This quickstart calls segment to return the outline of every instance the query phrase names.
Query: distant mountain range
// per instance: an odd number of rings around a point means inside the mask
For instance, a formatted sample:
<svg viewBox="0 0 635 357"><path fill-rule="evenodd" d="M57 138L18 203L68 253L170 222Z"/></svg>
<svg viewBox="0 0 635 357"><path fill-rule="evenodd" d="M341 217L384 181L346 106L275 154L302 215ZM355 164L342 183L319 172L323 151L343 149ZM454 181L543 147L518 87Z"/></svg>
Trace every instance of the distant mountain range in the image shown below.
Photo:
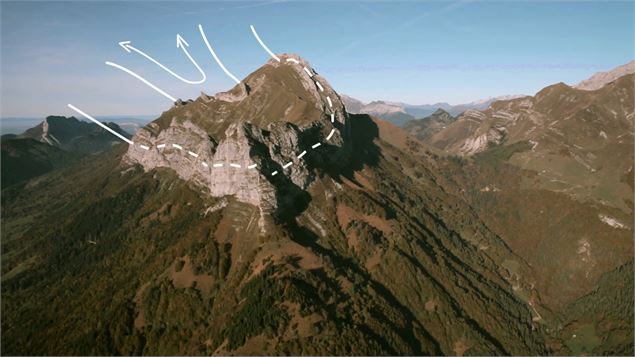
<svg viewBox="0 0 635 357"><path fill-rule="evenodd" d="M493 102L497 100L504 100L522 97L522 95L509 95L489 98L468 103L463 104L453 105L446 103L440 103L416 105L397 102L381 101L374 101L366 104L361 101L346 95L342 95L341 97L348 111L352 113L361 113L375 116L399 126L402 126L410 120L423 118L433 113L438 109L442 109L451 115L455 116L469 109L485 109Z"/></svg>
<svg viewBox="0 0 635 357"><path fill-rule="evenodd" d="M347 95L340 95L347 109L351 113L362 113L372 115L391 122L396 125L402 126L411 120L424 118L434 113L437 109L441 109L453 116L457 116L469 109L480 110L487 109L493 102L501 100L509 100L527 96L518 94L516 95L505 95L492 97L463 104L452 105L444 102L429 104L416 105L399 102L394 102L379 100L366 103ZM627 74L635 73L635 60L606 72L599 72L575 85L573 85L573 88L585 90L595 90L614 80Z"/></svg>
<svg viewBox="0 0 635 357"><path fill-rule="evenodd" d="M116 124L123 130L132 135L140 128L144 126L156 117L156 115L133 115L129 116L94 116L99 120L103 122L111 122ZM0 126L2 131L2 135L7 134L19 134L32 127L42 122L43 118L41 117L4 117L0 119Z"/></svg>
<svg viewBox="0 0 635 357"><path fill-rule="evenodd" d="M44 142L63 150L81 153L93 153L101 151L120 141L110 133L94 123L84 122L73 117L69 118L58 116L49 116L36 126L15 137L15 139L29 138ZM111 122L104 124L125 137L130 137L130 135L121 129L117 124Z"/></svg>

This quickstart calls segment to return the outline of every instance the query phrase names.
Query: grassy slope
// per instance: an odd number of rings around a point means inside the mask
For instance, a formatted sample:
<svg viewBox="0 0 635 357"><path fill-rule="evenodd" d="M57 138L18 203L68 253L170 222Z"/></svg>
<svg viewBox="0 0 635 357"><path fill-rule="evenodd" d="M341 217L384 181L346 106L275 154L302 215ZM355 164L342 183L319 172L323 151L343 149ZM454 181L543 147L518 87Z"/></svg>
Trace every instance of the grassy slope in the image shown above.
<svg viewBox="0 0 635 357"><path fill-rule="evenodd" d="M58 168L66 166L73 163L78 159L80 155L67 152L47 144L31 139L11 139L2 142L2 162L1 166L2 170L2 186L5 188L12 185L46 173Z"/></svg>
<svg viewBox="0 0 635 357"><path fill-rule="evenodd" d="M461 166L461 170L452 169L446 174L464 188L463 195L487 225L495 232L532 267L535 287L547 312L544 316L553 341L547 343L551 352L568 354L572 353L617 354L632 350L633 331L623 326L633 326L632 313L621 314L623 310L629 311L626 305L632 300L633 274L631 261L633 254L632 229L617 229L606 224L599 219L601 214L607 214L626 222L632 221L632 217L618 210L589 202L580 202L567 195L543 189L538 185L526 184L535 180L535 173L519 169L505 162L513 155L529 149L528 145L521 143L493 148L470 159L447 160L448 166ZM579 327L587 333L588 340L595 341L588 345L578 345L579 341L585 340L584 334L569 342L575 332L569 334L568 338L560 337ZM607 279L622 286L621 291L611 291L607 286ZM606 301L614 302L599 304L593 309L584 310L583 306L590 306L590 301ZM563 320L576 327L563 327ZM585 323L574 322L580 317Z"/></svg>

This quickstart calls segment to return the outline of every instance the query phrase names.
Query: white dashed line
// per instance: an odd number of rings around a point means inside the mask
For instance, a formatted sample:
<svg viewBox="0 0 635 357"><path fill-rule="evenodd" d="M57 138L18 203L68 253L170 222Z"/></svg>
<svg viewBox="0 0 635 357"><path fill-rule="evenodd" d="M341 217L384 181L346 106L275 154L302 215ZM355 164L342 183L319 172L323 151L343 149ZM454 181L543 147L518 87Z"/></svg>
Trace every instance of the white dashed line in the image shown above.
<svg viewBox="0 0 635 357"><path fill-rule="evenodd" d="M307 152L306 150L304 151L297 156L298 159L302 158Z"/></svg>
<svg viewBox="0 0 635 357"><path fill-rule="evenodd" d="M313 75L307 67L303 67L304 70L312 79Z"/></svg>
<svg viewBox="0 0 635 357"><path fill-rule="evenodd" d="M199 155L191 151L188 151L188 154L196 158L196 157L200 156Z"/></svg>
<svg viewBox="0 0 635 357"><path fill-rule="evenodd" d="M149 147L145 145L140 145L140 149L141 148L145 150L149 150Z"/></svg>
<svg viewBox="0 0 635 357"><path fill-rule="evenodd" d="M314 149L318 147L321 146L321 143L319 142L313 145L312 146L313 150Z"/></svg>
<svg viewBox="0 0 635 357"><path fill-rule="evenodd" d="M229 166L236 168L241 168L241 165L233 163L230 163Z"/></svg>
<svg viewBox="0 0 635 357"><path fill-rule="evenodd" d="M297 60L292 58L287 58L286 61L288 62L292 62L297 64L301 63Z"/></svg>
<svg viewBox="0 0 635 357"><path fill-rule="evenodd" d="M257 167L257 164L253 164L246 167L249 169L253 169Z"/></svg>
<svg viewBox="0 0 635 357"><path fill-rule="evenodd" d="M156 146L158 147L157 148L161 149L159 148L163 148L167 145L165 144L160 144Z"/></svg>
<svg viewBox="0 0 635 357"><path fill-rule="evenodd" d="M317 86L321 92L324 92L324 89L320 83L321 82L316 81L315 82Z"/></svg>
<svg viewBox="0 0 635 357"><path fill-rule="evenodd" d="M275 176L278 172L279 171L276 171L272 172L271 176Z"/></svg>
<svg viewBox="0 0 635 357"><path fill-rule="evenodd" d="M285 169L292 165L294 163L291 161L289 162L284 165L283 164L283 169Z"/></svg>
<svg viewBox="0 0 635 357"><path fill-rule="evenodd" d="M217 164L213 164L213 167L223 167L223 163L215 163Z"/></svg>
<svg viewBox="0 0 635 357"><path fill-rule="evenodd" d="M335 131L334 127L326 138L327 141L330 140L330 139L334 133Z"/></svg>
<svg viewBox="0 0 635 357"><path fill-rule="evenodd" d="M332 102L329 96L326 97L329 107L332 108L333 104L332 106Z"/></svg>
<svg viewBox="0 0 635 357"><path fill-rule="evenodd" d="M334 123L335 119L335 114L333 113L330 114L331 119L331 123Z"/></svg>
<svg viewBox="0 0 635 357"><path fill-rule="evenodd" d="M183 147L177 144L172 144L172 147L182 150L183 148Z"/></svg>
<svg viewBox="0 0 635 357"><path fill-rule="evenodd" d="M207 168L208 167L209 167L207 163L205 162L201 162L202 165Z"/></svg>

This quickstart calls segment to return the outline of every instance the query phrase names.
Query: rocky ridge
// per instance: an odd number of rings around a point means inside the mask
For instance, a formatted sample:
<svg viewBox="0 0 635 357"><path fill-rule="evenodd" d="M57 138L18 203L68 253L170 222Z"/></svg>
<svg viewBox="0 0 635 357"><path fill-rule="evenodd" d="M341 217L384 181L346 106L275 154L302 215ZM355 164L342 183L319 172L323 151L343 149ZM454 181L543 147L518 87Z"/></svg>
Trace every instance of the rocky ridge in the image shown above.
<svg viewBox="0 0 635 357"><path fill-rule="evenodd" d="M629 73L595 91L576 89L561 82L545 88L534 96L494 102L486 111L468 110L446 128L430 137L426 142L453 155L470 156L485 154L495 148L514 165L536 172L541 186L559 192L585 200L591 198L605 205L617 207L626 212L632 212L632 192L627 178L632 169L632 162L620 158L632 154L633 136L632 131L635 118L635 109L633 105L634 75Z"/></svg>
<svg viewBox="0 0 635 357"><path fill-rule="evenodd" d="M635 73L635 60L615 68L611 70L603 72L599 72L573 86L574 88L582 90L595 90L599 89L603 86L625 75Z"/></svg>

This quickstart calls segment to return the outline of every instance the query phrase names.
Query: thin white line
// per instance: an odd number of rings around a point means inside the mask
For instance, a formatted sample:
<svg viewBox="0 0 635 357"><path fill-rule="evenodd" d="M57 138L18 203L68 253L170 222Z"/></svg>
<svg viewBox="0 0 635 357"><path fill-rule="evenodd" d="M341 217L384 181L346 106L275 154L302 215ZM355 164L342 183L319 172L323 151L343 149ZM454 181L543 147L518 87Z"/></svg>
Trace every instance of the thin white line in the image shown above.
<svg viewBox="0 0 635 357"><path fill-rule="evenodd" d="M278 172L279 171L276 171L272 172L271 176L275 176Z"/></svg>
<svg viewBox="0 0 635 357"><path fill-rule="evenodd" d="M312 146L313 150L314 149L320 146L322 144L319 142L313 145Z"/></svg>
<svg viewBox="0 0 635 357"><path fill-rule="evenodd" d="M283 169L285 169L293 164L293 162L291 161L289 162L284 165L283 164Z"/></svg>
<svg viewBox="0 0 635 357"><path fill-rule="evenodd" d="M172 144L172 147L182 150L183 148L183 147L177 144Z"/></svg>
<svg viewBox="0 0 635 357"><path fill-rule="evenodd" d="M161 144L157 145L157 148L163 148L167 145L165 144Z"/></svg>
<svg viewBox="0 0 635 357"><path fill-rule="evenodd" d="M335 118L335 114L332 113L330 114L331 118L331 123L334 123Z"/></svg>
<svg viewBox="0 0 635 357"><path fill-rule="evenodd" d="M145 150L149 150L149 147L145 145L140 145L140 149L141 148Z"/></svg>
<svg viewBox="0 0 635 357"><path fill-rule="evenodd" d="M176 102L176 99L172 96L168 94L148 81L134 72L124 67L112 62L106 61L105 64L119 69L133 76L152 88L169 99L173 102Z"/></svg>
<svg viewBox="0 0 635 357"><path fill-rule="evenodd" d="M240 84L240 81L232 74L227 70L213 50L203 30L202 25L199 24L198 27L202 37L208 49L218 64L224 72L238 84Z"/></svg>
<svg viewBox="0 0 635 357"><path fill-rule="evenodd" d="M198 157L199 155L191 151L188 151L188 154L194 157Z"/></svg>
<svg viewBox="0 0 635 357"><path fill-rule="evenodd" d="M253 169L257 167L257 164L251 164L253 165L249 165L248 168L249 169Z"/></svg>
<svg viewBox="0 0 635 357"><path fill-rule="evenodd" d="M275 59L279 62L280 62L280 58L278 57L266 46L257 33L253 25L250 25L250 27L254 36L263 48L264 49Z"/></svg>
<svg viewBox="0 0 635 357"><path fill-rule="evenodd" d="M201 162L202 165L207 168L208 166L209 165L205 162Z"/></svg>
<svg viewBox="0 0 635 357"><path fill-rule="evenodd" d="M328 136L327 135L326 140L330 140L330 139L334 133L335 131L335 129L332 129Z"/></svg>
<svg viewBox="0 0 635 357"><path fill-rule="evenodd" d="M196 67L203 77L200 81L195 81L191 83L193 84L204 83L207 78L205 73L200 67L196 61L192 58L188 51L186 47L189 47L189 45L178 33L177 35L177 47L181 47L181 48L188 58ZM184 44L185 46L182 45Z"/></svg>
<svg viewBox="0 0 635 357"><path fill-rule="evenodd" d="M230 163L229 166L236 168L241 168L241 165L233 163Z"/></svg>
<svg viewBox="0 0 635 357"><path fill-rule="evenodd" d="M305 151L307 150L304 151L297 156L298 159L302 158L307 152Z"/></svg>
<svg viewBox="0 0 635 357"><path fill-rule="evenodd" d="M332 102L329 96L326 97L329 107L333 108L332 107Z"/></svg>
<svg viewBox="0 0 635 357"><path fill-rule="evenodd" d="M71 109L77 112L85 117L89 119L103 128L116 136L131 145L135 144L130 140L126 138L112 129L82 111L71 104L66 105Z"/></svg>
<svg viewBox="0 0 635 357"><path fill-rule="evenodd" d="M186 47L190 45L177 33L177 48L181 48L190 61L194 64L203 77L201 80L195 81L188 80L182 77L171 70L144 52L131 45L129 41L123 41L118 44L128 52L134 51L139 54L143 56L154 63L173 76L182 81L189 84L199 84L204 83L206 79L206 75L199 66L189 53Z"/></svg>
<svg viewBox="0 0 635 357"><path fill-rule="evenodd" d="M293 58L287 58L286 61L288 62L292 62L297 64L301 63L299 61Z"/></svg>
<svg viewBox="0 0 635 357"><path fill-rule="evenodd" d="M309 70L307 67L303 67L304 70L312 79L313 75Z"/></svg>
<svg viewBox="0 0 635 357"><path fill-rule="evenodd" d="M317 81L315 81L316 84L322 93L324 90L324 89L321 84Z"/></svg>
<svg viewBox="0 0 635 357"><path fill-rule="evenodd" d="M223 163L216 163L218 164L213 164L213 167L223 167Z"/></svg>

